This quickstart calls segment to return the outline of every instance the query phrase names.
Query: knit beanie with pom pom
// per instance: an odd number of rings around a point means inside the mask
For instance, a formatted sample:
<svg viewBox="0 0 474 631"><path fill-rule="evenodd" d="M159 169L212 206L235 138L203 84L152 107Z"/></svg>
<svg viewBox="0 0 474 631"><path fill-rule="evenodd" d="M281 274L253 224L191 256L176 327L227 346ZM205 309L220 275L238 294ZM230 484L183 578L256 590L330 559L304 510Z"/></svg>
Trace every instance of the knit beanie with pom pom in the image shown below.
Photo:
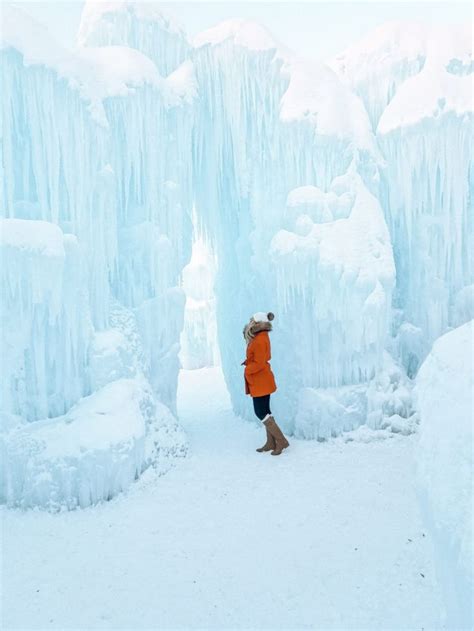
<svg viewBox="0 0 474 631"><path fill-rule="evenodd" d="M243 334L245 340L248 345L253 338L254 338L256 333L260 330L271 330L271 322L275 317L273 313L271 312L266 313L262 312L256 312L250 319L249 323L244 327ZM269 326L258 327L262 325L268 324Z"/></svg>
<svg viewBox="0 0 474 631"><path fill-rule="evenodd" d="M275 315L271 312L266 313L264 312L258 312L253 315L251 319L255 322L270 322L274 319Z"/></svg>

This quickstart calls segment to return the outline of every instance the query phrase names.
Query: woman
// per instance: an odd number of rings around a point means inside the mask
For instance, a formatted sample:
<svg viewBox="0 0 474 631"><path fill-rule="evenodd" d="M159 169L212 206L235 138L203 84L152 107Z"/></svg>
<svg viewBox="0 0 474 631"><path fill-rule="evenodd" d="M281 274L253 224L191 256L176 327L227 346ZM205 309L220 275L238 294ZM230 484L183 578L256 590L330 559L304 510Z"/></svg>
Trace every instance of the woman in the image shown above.
<svg viewBox="0 0 474 631"><path fill-rule="evenodd" d="M252 316L249 323L245 326L243 332L247 345L246 360L241 364L245 366L244 376L245 380L245 391L252 396L255 413L265 426L267 439L265 445L255 451L260 452L271 451L271 455L280 455L284 449L288 447L289 443L276 423L270 411L270 395L277 390L273 373L269 364L271 357L271 350L268 332L272 330L271 321L275 318L272 312L267 314L260 312Z"/></svg>

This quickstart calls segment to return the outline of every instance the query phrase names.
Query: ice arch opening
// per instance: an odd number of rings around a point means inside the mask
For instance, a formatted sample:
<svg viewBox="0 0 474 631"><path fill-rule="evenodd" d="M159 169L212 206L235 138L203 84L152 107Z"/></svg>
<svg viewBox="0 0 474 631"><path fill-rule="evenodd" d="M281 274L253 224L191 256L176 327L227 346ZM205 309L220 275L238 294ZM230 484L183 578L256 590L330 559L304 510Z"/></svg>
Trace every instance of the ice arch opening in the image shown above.
<svg viewBox="0 0 474 631"><path fill-rule="evenodd" d="M469 161L462 165L462 187L446 166L446 155L435 164L424 162L420 172L428 187L401 187L402 195L393 196L392 185L402 177L399 120L404 100L396 98L400 84L441 70L424 51L385 70L393 75L388 103L364 73L355 90L341 68L297 60L258 25L237 19L200 35L192 46L183 32L150 3L87 3L78 48L74 55L51 45L50 38L18 11L6 11L6 38L1 52L4 75L2 234L5 340L7 373L2 394L2 444L6 465L1 500L20 506L84 506L116 494L153 463L163 472L187 447L174 415L180 337L186 317L185 295L179 286L181 273L191 259L194 207L199 228L214 249L219 263L215 280L217 335L223 370L235 410L244 417L251 412L242 392L242 325L254 310L271 310L278 314L273 335L274 366L280 388L274 406L285 429L302 437L323 439L364 423L410 432L415 421L405 366L417 364L434 336L450 323L468 318L472 268L465 244L472 240L466 183ZM425 313L412 300L419 289L428 302L443 299L439 318L423 332ZM462 234L462 257L454 254L456 238L441 248L437 223L447 209L453 236ZM434 287L422 266L432 251L449 264ZM392 244L396 250L398 271L413 263L417 273L397 282L400 311L391 311L395 278ZM426 199L436 199L433 227L427 234L420 257L413 256L416 240L428 217ZM466 113L459 120L448 110L447 138L463 129L462 155L468 154ZM440 183L456 192L446 209ZM91 428L102 428L96 442L83 439ZM416 201L416 222L404 211ZM134 422L119 423L123 408ZM414 357L405 357L407 347L418 349ZM420 132L414 117L413 144ZM377 138L372 130L381 111ZM456 207L462 207L462 222L457 221ZM447 71L453 82L465 78ZM402 307L413 321L403 320ZM408 234L411 247L402 249Z"/></svg>
<svg viewBox="0 0 474 631"><path fill-rule="evenodd" d="M195 235L190 262L183 268L182 277L182 287L186 296L184 315L184 323L180 338L180 347L179 358L181 367L186 370L190 370L220 365L220 354L217 339L216 301L214 287L217 263L216 256L204 239Z"/></svg>

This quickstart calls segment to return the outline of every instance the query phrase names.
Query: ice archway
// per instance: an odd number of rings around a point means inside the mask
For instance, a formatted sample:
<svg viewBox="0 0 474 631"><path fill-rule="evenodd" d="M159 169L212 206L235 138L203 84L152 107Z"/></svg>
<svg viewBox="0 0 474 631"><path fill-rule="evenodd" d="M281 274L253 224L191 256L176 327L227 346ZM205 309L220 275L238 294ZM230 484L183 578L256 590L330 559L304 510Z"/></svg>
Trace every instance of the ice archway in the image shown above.
<svg viewBox="0 0 474 631"><path fill-rule="evenodd" d="M401 189L406 198L394 197L392 182L398 183L405 160L399 150L402 98L366 106L380 95L369 90L362 101L363 82L352 85L340 68L297 60L258 25L236 20L201 34L191 46L183 32L152 3L86 3L76 53L62 51L19 10L7 9L2 56L4 82L2 224L5 373L2 395L3 448L6 462L2 497L12 505L83 506L118 493L152 463L164 471L174 456L185 453L186 442L174 416L180 333L183 327L184 299L179 277L191 254L193 204L201 231L215 249L219 264L216 282L218 337L224 373L236 412L248 415L241 387L242 324L254 310L270 309L278 315L273 345L280 392L274 404L286 429L306 438L325 438L364 423L408 432L415 421L404 367L417 365L431 342L451 322L466 318L472 274L468 253L473 231L468 216L467 171L455 176L440 156L436 166L424 161L419 175L426 186ZM451 73L445 84L443 134L463 134L462 152L468 151L464 73ZM402 64L386 72L421 81L428 68L446 77L445 62L434 59L431 64ZM429 256L453 262L440 270L435 287L421 272ZM427 325L423 305L412 304L419 289L428 302L442 303L442 314ZM419 256L413 252L413 237L424 229L427 214L433 221ZM451 241L442 249L435 223L448 216ZM392 242L398 265L396 316L392 332L392 292L396 285ZM423 111L409 121L412 139L426 122ZM372 118L386 107L376 140ZM461 98L450 102L451 81L461 88ZM420 211L413 217L405 214L412 201ZM452 191L448 207L439 187ZM462 39L452 57L463 59ZM453 256L459 237L463 255ZM428 212L426 198L439 200ZM414 265L414 281L404 275ZM121 422L125 408L130 422Z"/></svg>

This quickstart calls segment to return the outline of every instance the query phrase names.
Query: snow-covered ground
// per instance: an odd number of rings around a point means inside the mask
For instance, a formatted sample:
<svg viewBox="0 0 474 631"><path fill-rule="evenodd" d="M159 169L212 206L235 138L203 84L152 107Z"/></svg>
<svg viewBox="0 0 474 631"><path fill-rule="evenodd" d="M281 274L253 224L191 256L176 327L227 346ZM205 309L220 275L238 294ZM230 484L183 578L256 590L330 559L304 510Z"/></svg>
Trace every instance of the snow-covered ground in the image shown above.
<svg viewBox="0 0 474 631"><path fill-rule="evenodd" d="M128 493L95 507L59 514L1 509L3 536L3 628L21 629L257 628L262 629L443 629L442 601L433 566L432 541L422 525L414 484L414 450L416 437L357 431L327 442L292 440L290 448L279 458L254 452L263 440L263 430L234 416L219 367L180 373L178 406L181 422L189 437L191 453L163 477L154 477L149 469Z"/></svg>

